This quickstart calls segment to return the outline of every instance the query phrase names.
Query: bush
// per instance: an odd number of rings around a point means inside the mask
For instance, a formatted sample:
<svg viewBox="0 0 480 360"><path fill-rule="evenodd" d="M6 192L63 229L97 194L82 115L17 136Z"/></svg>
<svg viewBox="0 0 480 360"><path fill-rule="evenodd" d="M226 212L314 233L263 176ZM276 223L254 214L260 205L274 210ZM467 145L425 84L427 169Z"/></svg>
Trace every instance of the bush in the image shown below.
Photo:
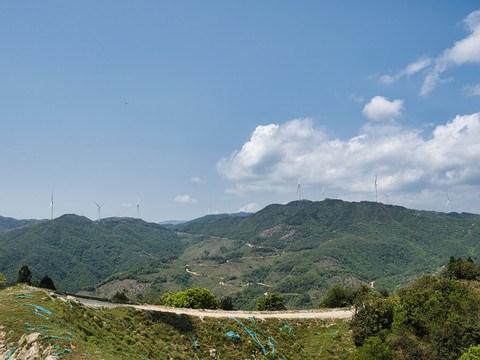
<svg viewBox="0 0 480 360"><path fill-rule="evenodd" d="M219 307L224 310L233 310L234 308L232 298L227 296L228 297L223 297L221 298L219 303Z"/></svg>
<svg viewBox="0 0 480 360"><path fill-rule="evenodd" d="M278 311L287 310L284 301L283 296L274 293L268 295L258 302L256 309L259 311Z"/></svg>
<svg viewBox="0 0 480 360"><path fill-rule="evenodd" d="M186 308L201 309L218 309L219 305L215 297L210 291L206 289L193 288L182 292L169 292L163 295L161 299L162 304L166 306Z"/></svg>
<svg viewBox="0 0 480 360"><path fill-rule="evenodd" d="M329 290L320 304L321 307L335 308L338 307L345 307L353 305L355 295L353 289L346 288L340 285L336 285Z"/></svg>
<svg viewBox="0 0 480 360"><path fill-rule="evenodd" d="M56 290L56 288L52 279L47 275L45 275L43 279L40 281L39 286L39 287L52 290Z"/></svg>

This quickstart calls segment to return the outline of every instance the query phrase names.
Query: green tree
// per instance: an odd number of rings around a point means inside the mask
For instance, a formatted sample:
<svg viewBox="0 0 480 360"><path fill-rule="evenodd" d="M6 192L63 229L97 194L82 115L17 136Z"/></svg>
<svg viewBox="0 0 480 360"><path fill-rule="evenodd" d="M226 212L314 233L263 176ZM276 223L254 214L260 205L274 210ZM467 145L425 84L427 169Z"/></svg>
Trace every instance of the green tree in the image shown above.
<svg viewBox="0 0 480 360"><path fill-rule="evenodd" d="M219 307L224 310L232 310L234 309L233 302L232 298L228 296L220 298Z"/></svg>
<svg viewBox="0 0 480 360"><path fill-rule="evenodd" d="M357 346L363 345L369 337L376 336L380 336L384 341L392 325L394 317L394 310L398 302L398 298L392 298L376 297L364 302L362 307L353 317L350 325L351 327L354 341Z"/></svg>
<svg viewBox="0 0 480 360"><path fill-rule="evenodd" d="M124 289L123 291L117 291L113 296L111 299L111 302L116 303L129 303L130 301L130 300L126 294Z"/></svg>
<svg viewBox="0 0 480 360"><path fill-rule="evenodd" d="M56 288L52 279L47 275L46 274L40 282L39 286L42 288L53 290L56 290Z"/></svg>
<svg viewBox="0 0 480 360"><path fill-rule="evenodd" d="M287 310L285 305L283 296L274 293L266 296L258 302L257 307L256 305L256 310L261 311L278 311Z"/></svg>
<svg viewBox="0 0 480 360"><path fill-rule="evenodd" d="M30 285L31 283L32 273L28 266L27 265L23 265L20 269L19 271L17 283L25 283Z"/></svg>
<svg viewBox="0 0 480 360"><path fill-rule="evenodd" d="M355 295L353 289L346 288L341 285L337 285L331 288L330 288L320 304L321 307L326 307L330 308L352 306Z"/></svg>
<svg viewBox="0 0 480 360"><path fill-rule="evenodd" d="M162 304L166 306L179 307L183 308L204 309L218 309L219 305L215 297L210 291L206 289L193 288L185 291L179 292L169 292L163 295L161 299Z"/></svg>
<svg viewBox="0 0 480 360"><path fill-rule="evenodd" d="M367 339L363 345L358 349L357 354L357 359L362 360L392 360L392 352L389 346L383 342L381 338L374 336L376 337L371 337Z"/></svg>
<svg viewBox="0 0 480 360"><path fill-rule="evenodd" d="M445 272L444 277L448 279L455 279L459 280L463 279L468 280L476 280L480 274L480 267L474 263L470 256L465 262L461 257L457 258L451 256Z"/></svg>
<svg viewBox="0 0 480 360"><path fill-rule="evenodd" d="M478 346L473 346L471 347L457 359L460 360L480 360L480 345L476 345Z"/></svg>
<svg viewBox="0 0 480 360"><path fill-rule="evenodd" d="M8 282L7 281L7 280L3 273L0 273L0 284Z"/></svg>

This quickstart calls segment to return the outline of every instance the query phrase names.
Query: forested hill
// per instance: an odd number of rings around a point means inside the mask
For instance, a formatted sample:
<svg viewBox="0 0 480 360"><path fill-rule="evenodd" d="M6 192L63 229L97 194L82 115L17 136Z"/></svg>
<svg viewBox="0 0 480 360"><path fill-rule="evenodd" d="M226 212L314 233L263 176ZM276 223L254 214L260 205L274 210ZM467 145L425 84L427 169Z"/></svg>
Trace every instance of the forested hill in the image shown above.
<svg viewBox="0 0 480 360"><path fill-rule="evenodd" d="M328 279L353 277L366 282L376 281L376 286L389 288L406 283L423 273L432 273L447 262L451 255L466 257L470 256L478 262L480 251L480 216L474 214L442 213L413 210L402 207L371 202L349 202L328 199L320 202L304 201L295 201L285 205L271 205L258 212L247 217L237 218L231 217L219 219L214 222L195 222L184 224L181 231L238 240L243 243L249 243L250 247L237 248L223 254L224 259L241 256L245 257L254 250L258 254L277 256L276 260L267 268L256 271L263 274L263 280L257 277L259 281L271 284L276 279L274 288L280 292L308 293L310 288L327 286Z"/></svg>
<svg viewBox="0 0 480 360"><path fill-rule="evenodd" d="M93 286L115 273L138 267L147 262L157 259L165 259L176 256L182 252L183 246L175 233L159 225L129 218L111 218L93 222L87 218L75 215L65 215L56 219L9 231L0 235L0 272L5 274L9 281L16 281L19 268L26 263L32 271L35 279L39 280L45 275L50 275L58 289L75 292L87 286Z"/></svg>
<svg viewBox="0 0 480 360"><path fill-rule="evenodd" d="M0 234L8 230L18 228L32 224L36 223L41 222L41 220L37 220L29 219L19 220L7 217L0 216Z"/></svg>

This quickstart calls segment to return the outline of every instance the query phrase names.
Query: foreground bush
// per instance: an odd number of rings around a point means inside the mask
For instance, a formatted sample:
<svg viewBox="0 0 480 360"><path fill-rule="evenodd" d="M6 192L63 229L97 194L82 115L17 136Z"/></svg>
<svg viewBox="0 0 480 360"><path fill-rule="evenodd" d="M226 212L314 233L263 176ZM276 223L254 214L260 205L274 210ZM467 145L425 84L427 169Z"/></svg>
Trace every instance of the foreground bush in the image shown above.
<svg viewBox="0 0 480 360"><path fill-rule="evenodd" d="M210 291L206 289L193 288L185 291L179 292L168 292L163 295L161 299L161 303L166 306L186 308L199 309L218 309L219 305L214 295Z"/></svg>

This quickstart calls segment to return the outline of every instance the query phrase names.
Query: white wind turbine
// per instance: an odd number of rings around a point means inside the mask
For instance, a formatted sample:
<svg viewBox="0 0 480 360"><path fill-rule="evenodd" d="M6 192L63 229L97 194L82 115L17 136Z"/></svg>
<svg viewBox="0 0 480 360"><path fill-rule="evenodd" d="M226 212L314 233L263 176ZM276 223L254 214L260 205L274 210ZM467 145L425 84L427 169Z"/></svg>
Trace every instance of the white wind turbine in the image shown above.
<svg viewBox="0 0 480 360"><path fill-rule="evenodd" d="M52 189L51 200L50 204L51 212L51 220L53 219L54 209L54 196L53 191Z"/></svg>
<svg viewBox="0 0 480 360"><path fill-rule="evenodd" d="M137 203L137 219L140 219L139 214L140 202L140 198L139 196Z"/></svg>
<svg viewBox="0 0 480 360"><path fill-rule="evenodd" d="M299 196L299 200L301 200L301 180L299 177L298 180L297 193Z"/></svg>
<svg viewBox="0 0 480 360"><path fill-rule="evenodd" d="M386 199L386 204L388 204L388 199L391 194L390 193L386 194L388 193L384 193L384 195Z"/></svg>
<svg viewBox="0 0 480 360"><path fill-rule="evenodd" d="M326 199L325 198L325 191L324 186L322 186L321 197L322 195L322 200Z"/></svg>
<svg viewBox="0 0 480 360"><path fill-rule="evenodd" d="M378 202L377 189L377 176L376 174L375 181L375 202Z"/></svg>
<svg viewBox="0 0 480 360"><path fill-rule="evenodd" d="M451 211L451 202L448 194L446 194L447 198L447 200L445 206L448 210L449 214Z"/></svg>
<svg viewBox="0 0 480 360"><path fill-rule="evenodd" d="M103 203L99 205L97 202L94 201L94 202L98 208L97 212L98 216L98 217L99 222L101 218L101 207L105 204Z"/></svg>

